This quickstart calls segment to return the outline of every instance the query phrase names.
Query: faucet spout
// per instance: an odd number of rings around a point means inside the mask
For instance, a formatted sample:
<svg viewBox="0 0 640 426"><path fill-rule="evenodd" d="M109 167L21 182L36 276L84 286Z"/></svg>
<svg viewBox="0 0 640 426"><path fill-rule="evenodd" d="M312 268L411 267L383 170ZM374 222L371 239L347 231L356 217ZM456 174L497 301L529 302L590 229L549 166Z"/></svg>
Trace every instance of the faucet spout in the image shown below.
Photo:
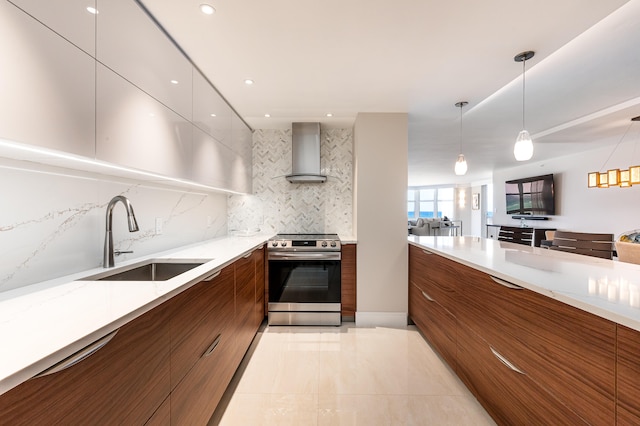
<svg viewBox="0 0 640 426"><path fill-rule="evenodd" d="M129 232L135 232L139 230L134 211L130 201L124 196L119 195L112 198L107 207L106 212L106 228L104 249L103 258L103 267L107 268L115 266L112 232L112 216L114 207L119 201L123 203L126 209L127 213L128 224Z"/></svg>

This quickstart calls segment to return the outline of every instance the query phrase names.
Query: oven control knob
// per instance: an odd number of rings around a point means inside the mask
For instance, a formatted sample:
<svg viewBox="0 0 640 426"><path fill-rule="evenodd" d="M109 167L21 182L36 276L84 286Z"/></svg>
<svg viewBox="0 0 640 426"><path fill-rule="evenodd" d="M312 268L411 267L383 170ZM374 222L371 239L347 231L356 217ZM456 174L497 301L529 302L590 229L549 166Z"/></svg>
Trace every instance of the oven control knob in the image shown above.
<svg viewBox="0 0 640 426"><path fill-rule="evenodd" d="M334 247L335 248L337 244L335 243L337 242L333 241L331 243L331 247Z"/></svg>
<svg viewBox="0 0 640 426"><path fill-rule="evenodd" d="M272 244L273 247L277 247L278 246L278 242L277 241L273 241Z"/></svg>
<svg viewBox="0 0 640 426"><path fill-rule="evenodd" d="M282 247L286 247L287 246L287 242L285 241L284 240L281 244Z"/></svg>
<svg viewBox="0 0 640 426"><path fill-rule="evenodd" d="M322 245L323 249L325 247L327 247L327 242L325 241L323 241L321 245Z"/></svg>

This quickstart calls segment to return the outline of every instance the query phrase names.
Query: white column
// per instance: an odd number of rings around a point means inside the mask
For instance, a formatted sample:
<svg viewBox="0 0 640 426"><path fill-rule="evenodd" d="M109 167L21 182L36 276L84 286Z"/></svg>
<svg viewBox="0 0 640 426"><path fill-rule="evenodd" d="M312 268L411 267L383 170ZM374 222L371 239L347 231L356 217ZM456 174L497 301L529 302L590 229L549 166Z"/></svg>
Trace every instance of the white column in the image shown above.
<svg viewBox="0 0 640 426"><path fill-rule="evenodd" d="M357 303L356 326L387 326L398 327L407 325L408 299L408 249L406 224L407 220L406 208L408 159L408 118L406 113L359 113L356 119L354 129L354 230L358 240L357 259Z"/></svg>

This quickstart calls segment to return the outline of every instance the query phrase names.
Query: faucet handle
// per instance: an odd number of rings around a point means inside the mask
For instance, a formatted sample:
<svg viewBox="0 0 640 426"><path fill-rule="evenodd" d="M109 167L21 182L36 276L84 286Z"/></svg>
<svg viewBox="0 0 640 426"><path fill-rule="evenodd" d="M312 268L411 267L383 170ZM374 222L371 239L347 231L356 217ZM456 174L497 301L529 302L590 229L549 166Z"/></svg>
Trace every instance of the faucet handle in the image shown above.
<svg viewBox="0 0 640 426"><path fill-rule="evenodd" d="M121 255L122 254L134 253L133 252L132 250L127 251L115 250L114 253L117 256Z"/></svg>

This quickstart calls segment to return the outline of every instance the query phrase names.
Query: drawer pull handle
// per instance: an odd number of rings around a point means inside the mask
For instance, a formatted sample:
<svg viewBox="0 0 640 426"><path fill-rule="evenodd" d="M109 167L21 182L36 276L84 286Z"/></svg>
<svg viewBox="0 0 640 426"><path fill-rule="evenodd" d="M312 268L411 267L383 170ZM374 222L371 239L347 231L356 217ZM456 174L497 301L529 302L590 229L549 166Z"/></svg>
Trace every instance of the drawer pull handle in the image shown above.
<svg viewBox="0 0 640 426"><path fill-rule="evenodd" d="M421 291L422 295L429 301L431 302L435 302L435 300L428 295L428 294L423 291Z"/></svg>
<svg viewBox="0 0 640 426"><path fill-rule="evenodd" d="M242 257L245 259L246 259L250 258L253 254L255 250L253 250L247 254Z"/></svg>
<svg viewBox="0 0 640 426"><path fill-rule="evenodd" d="M426 250L422 250L423 253L429 255L433 255L433 253Z"/></svg>
<svg viewBox="0 0 640 426"><path fill-rule="evenodd" d="M211 345L209 346L202 356L203 357L207 357L211 355L216 348L220 342L221 338L221 334L218 334Z"/></svg>
<svg viewBox="0 0 640 426"><path fill-rule="evenodd" d="M494 349L494 348L490 347L490 349L494 356L502 363L511 370L523 375L526 375L523 371L518 368L503 356Z"/></svg>
<svg viewBox="0 0 640 426"><path fill-rule="evenodd" d="M521 290L524 288L501 279L497 278L493 276L490 276L492 280L501 285L508 288L516 290Z"/></svg>
<svg viewBox="0 0 640 426"><path fill-rule="evenodd" d="M119 329L116 330L104 336L63 360L35 375L33 378L41 377L57 373L71 367L94 354L108 343L115 336Z"/></svg>
<svg viewBox="0 0 640 426"><path fill-rule="evenodd" d="M214 279L220 275L221 274L221 270L219 270L215 272L207 277L202 280L204 281L210 281Z"/></svg>

